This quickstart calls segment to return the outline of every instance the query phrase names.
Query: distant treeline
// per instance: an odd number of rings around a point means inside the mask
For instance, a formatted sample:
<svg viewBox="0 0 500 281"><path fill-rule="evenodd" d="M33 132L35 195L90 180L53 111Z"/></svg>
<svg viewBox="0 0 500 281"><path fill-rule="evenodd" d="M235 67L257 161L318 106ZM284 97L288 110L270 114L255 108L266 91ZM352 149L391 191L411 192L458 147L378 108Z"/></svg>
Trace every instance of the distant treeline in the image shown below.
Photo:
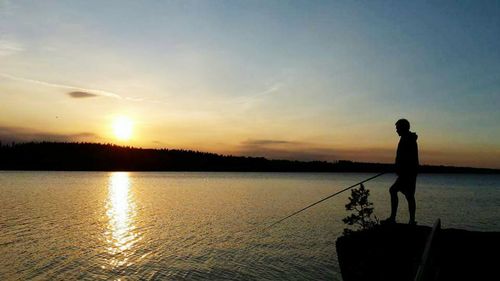
<svg viewBox="0 0 500 281"><path fill-rule="evenodd" d="M74 171L238 171L261 172L393 172L393 164L363 163L348 161L329 162L323 161L307 161L271 160L261 157L228 156L196 151L169 149L146 149L113 145L113 144L52 142L11 143L7 145L0 142L0 170L51 170ZM500 170L442 166L421 166L421 172L434 173L500 173Z"/></svg>

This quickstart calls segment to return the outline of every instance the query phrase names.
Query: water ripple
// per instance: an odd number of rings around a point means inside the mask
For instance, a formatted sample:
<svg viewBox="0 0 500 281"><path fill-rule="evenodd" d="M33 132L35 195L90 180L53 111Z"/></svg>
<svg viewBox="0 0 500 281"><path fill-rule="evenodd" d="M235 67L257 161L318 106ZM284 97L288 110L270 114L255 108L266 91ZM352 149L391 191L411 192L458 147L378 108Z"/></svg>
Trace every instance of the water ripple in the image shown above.
<svg viewBox="0 0 500 281"><path fill-rule="evenodd" d="M323 204L269 231L249 231L256 227L277 219L336 190L337 186L365 177L357 174L339 175L321 174L317 175L193 173L93 173L1 172L0 193L0 280L211 280L340 280L334 241L344 227L341 220L345 215L345 197ZM439 177L419 178L419 222L432 221L438 215L451 227L458 226L498 232L500 215L497 211L500 194L500 177L485 178L479 188L471 180L469 185L462 184L451 192L445 192L456 180ZM367 186L376 205L376 212L384 214L388 212L387 189L393 179L382 179Z"/></svg>

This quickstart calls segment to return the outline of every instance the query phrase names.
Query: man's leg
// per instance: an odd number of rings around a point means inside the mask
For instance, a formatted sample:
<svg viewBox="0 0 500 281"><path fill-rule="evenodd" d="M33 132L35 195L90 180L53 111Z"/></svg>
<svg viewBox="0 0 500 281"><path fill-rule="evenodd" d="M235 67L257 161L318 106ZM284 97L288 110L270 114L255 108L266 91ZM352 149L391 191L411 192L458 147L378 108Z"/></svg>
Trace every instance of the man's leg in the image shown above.
<svg viewBox="0 0 500 281"><path fill-rule="evenodd" d="M411 225L415 223L415 221L416 203L414 194L407 194L409 195L405 195L408 202L408 203L410 219L409 221Z"/></svg>
<svg viewBox="0 0 500 281"><path fill-rule="evenodd" d="M409 177L408 180L405 192L405 196L407 200L408 204L409 212L410 217L409 224L416 224L415 218L416 208L415 192L416 186L416 176L412 177Z"/></svg>
<svg viewBox="0 0 500 281"><path fill-rule="evenodd" d="M396 223L396 218L398 206L398 190L399 192L401 188L401 184L399 176L398 178L395 182L390 188L389 190L391 199L391 213L390 217L385 220L384 220L380 223L386 224Z"/></svg>
<svg viewBox="0 0 500 281"><path fill-rule="evenodd" d="M398 194L397 196L398 188L398 181L396 181L391 187L389 191L390 192L391 202L391 214L389 219L395 221L398 207Z"/></svg>

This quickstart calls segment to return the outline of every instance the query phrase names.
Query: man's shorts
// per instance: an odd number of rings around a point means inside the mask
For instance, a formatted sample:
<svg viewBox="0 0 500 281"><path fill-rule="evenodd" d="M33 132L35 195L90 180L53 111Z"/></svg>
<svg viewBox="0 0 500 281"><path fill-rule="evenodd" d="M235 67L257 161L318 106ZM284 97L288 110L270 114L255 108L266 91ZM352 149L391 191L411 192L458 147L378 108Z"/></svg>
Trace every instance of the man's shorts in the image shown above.
<svg viewBox="0 0 500 281"><path fill-rule="evenodd" d="M415 194L416 184L416 179L417 175L413 175L399 175L394 184L392 185L391 190L393 190L401 192L405 195L408 196L412 196Z"/></svg>

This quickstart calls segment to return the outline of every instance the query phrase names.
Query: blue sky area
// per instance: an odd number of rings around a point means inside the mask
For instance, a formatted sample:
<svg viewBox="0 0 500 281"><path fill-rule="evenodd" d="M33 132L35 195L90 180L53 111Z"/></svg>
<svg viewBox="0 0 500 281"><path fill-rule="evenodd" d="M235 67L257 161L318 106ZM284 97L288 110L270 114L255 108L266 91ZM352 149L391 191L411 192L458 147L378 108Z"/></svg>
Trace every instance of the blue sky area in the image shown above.
<svg viewBox="0 0 500 281"><path fill-rule="evenodd" d="M22 141L47 139L110 142L145 147L187 148L214 152L306 160L331 160L347 159L376 162L392 162L398 138L394 130L394 122L403 116L409 119L418 135L422 161L426 163L500 168L500 14L500 1L0 1L0 139ZM133 125L133 133L128 140L118 140L112 130L117 118L127 117Z"/></svg>

